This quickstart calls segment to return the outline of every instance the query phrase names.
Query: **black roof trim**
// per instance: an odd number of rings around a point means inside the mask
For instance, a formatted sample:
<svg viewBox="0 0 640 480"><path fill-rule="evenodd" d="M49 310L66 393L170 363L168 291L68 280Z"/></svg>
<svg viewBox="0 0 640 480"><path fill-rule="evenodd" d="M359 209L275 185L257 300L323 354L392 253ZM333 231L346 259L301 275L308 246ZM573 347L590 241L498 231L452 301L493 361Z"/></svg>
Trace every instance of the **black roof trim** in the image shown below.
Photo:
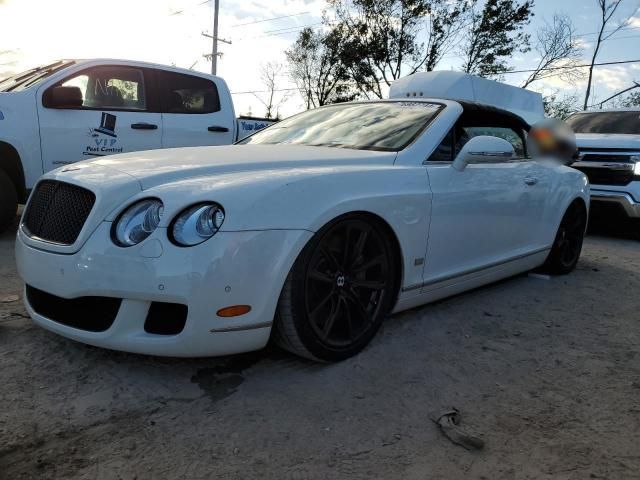
<svg viewBox="0 0 640 480"><path fill-rule="evenodd" d="M465 112L471 113L482 112L489 112L502 115L517 123L521 123L527 132L532 126L520 116L509 111L494 106L481 103L462 100L454 100L462 106Z"/></svg>

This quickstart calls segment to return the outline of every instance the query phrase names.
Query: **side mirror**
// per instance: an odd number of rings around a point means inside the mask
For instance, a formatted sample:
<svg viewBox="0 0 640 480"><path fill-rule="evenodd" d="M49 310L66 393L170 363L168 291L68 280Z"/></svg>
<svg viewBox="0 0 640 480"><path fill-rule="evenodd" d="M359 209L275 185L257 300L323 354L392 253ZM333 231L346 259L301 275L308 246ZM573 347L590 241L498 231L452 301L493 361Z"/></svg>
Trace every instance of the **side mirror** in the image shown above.
<svg viewBox="0 0 640 480"><path fill-rule="evenodd" d="M45 107L54 108L68 108L79 107L83 105L83 98L81 89L78 87L73 87L57 86L46 92L46 96L43 103Z"/></svg>
<svg viewBox="0 0 640 480"><path fill-rule="evenodd" d="M468 164L481 163L492 163L504 161L511 159L515 153L512 144L501 138L490 136L476 136L469 140L463 147L452 163L452 167L459 171L464 170Z"/></svg>

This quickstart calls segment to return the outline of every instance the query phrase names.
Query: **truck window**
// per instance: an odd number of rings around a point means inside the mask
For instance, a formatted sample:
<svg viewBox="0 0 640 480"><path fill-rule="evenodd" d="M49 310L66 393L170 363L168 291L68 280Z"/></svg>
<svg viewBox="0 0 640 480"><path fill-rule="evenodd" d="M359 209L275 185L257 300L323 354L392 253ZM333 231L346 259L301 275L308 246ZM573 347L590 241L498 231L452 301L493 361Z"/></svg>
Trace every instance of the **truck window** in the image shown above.
<svg viewBox="0 0 640 480"><path fill-rule="evenodd" d="M217 88L214 82L205 78L165 71L158 71L158 79L162 108L162 113L189 114L203 114L216 112L221 110L219 95Z"/></svg>
<svg viewBox="0 0 640 480"><path fill-rule="evenodd" d="M570 117L566 122L572 129L576 133L611 134L629 134L636 135L640 134L640 111L620 111L617 112L578 113Z"/></svg>
<svg viewBox="0 0 640 480"><path fill-rule="evenodd" d="M83 103L79 109L98 109L144 111L147 107L144 78L143 71L130 67L107 66L90 68L60 82L55 86L70 86L79 87L82 93Z"/></svg>

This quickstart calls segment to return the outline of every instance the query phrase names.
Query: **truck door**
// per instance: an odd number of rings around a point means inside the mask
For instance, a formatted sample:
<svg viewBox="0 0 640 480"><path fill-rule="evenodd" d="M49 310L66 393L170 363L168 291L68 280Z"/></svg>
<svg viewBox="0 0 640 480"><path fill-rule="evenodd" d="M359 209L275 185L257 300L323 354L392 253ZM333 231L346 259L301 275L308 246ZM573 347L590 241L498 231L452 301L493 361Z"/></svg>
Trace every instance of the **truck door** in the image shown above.
<svg viewBox="0 0 640 480"><path fill-rule="evenodd" d="M126 66L97 66L78 72L48 88L42 93L38 109L43 167L45 172L69 163L112 154L161 148L161 114L151 107L145 69ZM79 88L82 95L82 105L71 107L58 107L49 100L52 89L59 86Z"/></svg>
<svg viewBox="0 0 640 480"><path fill-rule="evenodd" d="M164 70L156 70L158 89L162 111L163 128L162 133L162 148L190 146L227 145L234 143L235 131L235 116L229 92L226 88L219 88L212 79L200 76L183 74Z"/></svg>

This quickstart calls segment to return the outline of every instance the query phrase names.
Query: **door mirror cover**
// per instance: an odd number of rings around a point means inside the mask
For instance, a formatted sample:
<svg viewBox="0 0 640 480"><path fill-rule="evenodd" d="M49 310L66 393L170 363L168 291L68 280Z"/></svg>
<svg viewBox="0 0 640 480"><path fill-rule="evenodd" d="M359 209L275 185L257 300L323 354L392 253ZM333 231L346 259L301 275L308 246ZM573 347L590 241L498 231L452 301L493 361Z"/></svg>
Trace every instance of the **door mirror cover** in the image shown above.
<svg viewBox="0 0 640 480"><path fill-rule="evenodd" d="M481 163L498 163L507 161L514 157L515 152L512 144L504 139L492 136L476 136L469 140L460 151L453 162L452 167L457 170L461 171L465 169L468 164Z"/></svg>
<svg viewBox="0 0 640 480"><path fill-rule="evenodd" d="M47 91L43 100L43 105L48 108L72 108L81 107L83 104L82 90L78 87L72 86L56 86Z"/></svg>

